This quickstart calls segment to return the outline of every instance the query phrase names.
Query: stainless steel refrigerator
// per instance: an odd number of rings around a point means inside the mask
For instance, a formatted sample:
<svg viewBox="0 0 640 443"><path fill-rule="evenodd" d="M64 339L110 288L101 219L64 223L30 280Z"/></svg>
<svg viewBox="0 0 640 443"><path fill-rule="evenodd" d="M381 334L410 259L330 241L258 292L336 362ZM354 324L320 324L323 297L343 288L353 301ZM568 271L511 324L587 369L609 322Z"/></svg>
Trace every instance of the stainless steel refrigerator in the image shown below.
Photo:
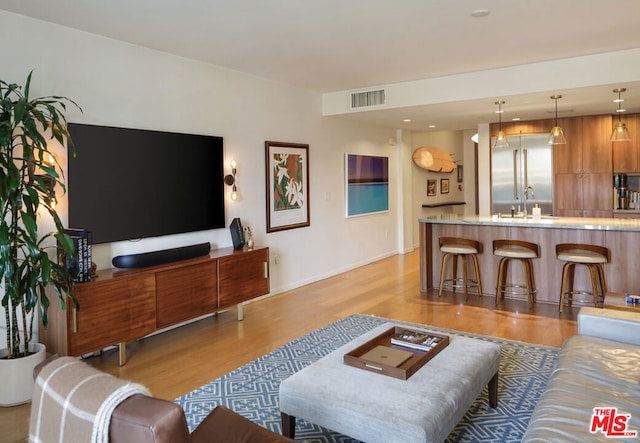
<svg viewBox="0 0 640 443"><path fill-rule="evenodd" d="M548 134L533 134L531 135L509 136L507 139L510 146L506 148L492 148L491 154L492 200L492 214L510 214L513 206L516 212L525 210L525 196L526 198L527 213L531 215L536 204L540 207L542 215L553 215L553 145L547 144Z"/></svg>

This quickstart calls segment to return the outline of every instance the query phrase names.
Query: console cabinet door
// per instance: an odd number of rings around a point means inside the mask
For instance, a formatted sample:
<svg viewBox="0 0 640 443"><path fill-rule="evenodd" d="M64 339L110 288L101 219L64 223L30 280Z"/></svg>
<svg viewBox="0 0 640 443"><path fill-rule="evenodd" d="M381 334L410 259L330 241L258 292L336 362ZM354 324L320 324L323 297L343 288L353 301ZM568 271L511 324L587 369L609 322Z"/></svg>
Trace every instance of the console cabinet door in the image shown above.
<svg viewBox="0 0 640 443"><path fill-rule="evenodd" d="M205 262L162 271L156 273L156 311L157 327L161 328L203 315L214 312L218 309L217 294L216 260L209 260Z"/></svg>
<svg viewBox="0 0 640 443"><path fill-rule="evenodd" d="M68 305L67 328L70 355L80 355L98 350L122 342L138 339L156 330L155 313L155 284L154 275L150 273L128 278L111 279L103 281L97 280L89 283L77 284L73 291L79 302L79 309L75 308L70 301Z"/></svg>
<svg viewBox="0 0 640 443"><path fill-rule="evenodd" d="M219 298L220 308L228 307L251 299L269 293L269 252L268 248L241 252L226 256L218 259L219 285Z"/></svg>

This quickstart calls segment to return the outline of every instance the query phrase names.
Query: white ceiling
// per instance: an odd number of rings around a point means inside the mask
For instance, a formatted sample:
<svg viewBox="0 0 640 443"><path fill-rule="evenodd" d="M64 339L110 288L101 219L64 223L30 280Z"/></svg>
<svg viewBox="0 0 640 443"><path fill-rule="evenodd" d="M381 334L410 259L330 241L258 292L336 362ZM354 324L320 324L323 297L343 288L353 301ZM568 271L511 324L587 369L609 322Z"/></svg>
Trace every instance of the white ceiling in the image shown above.
<svg viewBox="0 0 640 443"><path fill-rule="evenodd" d="M640 0L247 0L0 0L1 9L193 59L202 61L320 92L340 91L594 54L640 47ZM396 126L402 118L421 119L425 112L447 118L448 123L439 129L470 128L480 121L495 120L492 104L481 101L361 113L350 117ZM577 115L613 112L611 84L576 91L575 102L561 103ZM553 103L546 94L516 97L521 109L515 109L523 119L551 117ZM628 88L626 108L631 112L640 112L640 84L630 84ZM490 14L478 19L470 15L476 9L488 9ZM542 102L537 107L527 104Z"/></svg>

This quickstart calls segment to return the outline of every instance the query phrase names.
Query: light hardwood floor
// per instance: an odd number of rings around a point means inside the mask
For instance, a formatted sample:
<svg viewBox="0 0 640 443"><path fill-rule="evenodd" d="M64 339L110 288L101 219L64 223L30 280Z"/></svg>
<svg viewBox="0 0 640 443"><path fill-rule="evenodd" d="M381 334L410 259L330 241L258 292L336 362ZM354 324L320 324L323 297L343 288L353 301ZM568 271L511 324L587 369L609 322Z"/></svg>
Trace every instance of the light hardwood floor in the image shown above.
<svg viewBox="0 0 640 443"><path fill-rule="evenodd" d="M567 308L559 315L557 306L539 303L529 310L526 301L506 299L497 308L493 296L478 297L471 294L466 302L462 294L446 293L440 299L435 291L419 293L419 250L405 255L394 256L334 277L246 305L244 322L237 322L235 309L129 344L127 365L119 367L117 350L106 351L100 356L87 359L88 363L114 375L145 384L157 398L174 399L300 336L341 318L356 313L367 314L486 335L558 347L568 337L576 333L577 308ZM0 442L24 442L28 433L29 405L0 409ZM485 276L486 284L494 284L491 276Z"/></svg>

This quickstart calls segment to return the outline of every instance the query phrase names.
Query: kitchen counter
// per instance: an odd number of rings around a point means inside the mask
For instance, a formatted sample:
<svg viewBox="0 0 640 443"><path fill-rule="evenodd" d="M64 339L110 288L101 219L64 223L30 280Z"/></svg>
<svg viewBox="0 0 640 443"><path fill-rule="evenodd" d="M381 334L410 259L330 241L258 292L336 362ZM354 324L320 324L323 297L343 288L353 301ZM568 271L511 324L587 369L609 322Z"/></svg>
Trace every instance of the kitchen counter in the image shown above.
<svg viewBox="0 0 640 443"><path fill-rule="evenodd" d="M640 231L640 219L622 218L597 218L575 217L563 217L543 216L538 220L531 218L503 216L463 216L452 214L445 214L418 219L420 223L445 224L463 224L493 226L511 226L522 227L577 229L617 231Z"/></svg>
<svg viewBox="0 0 640 443"><path fill-rule="evenodd" d="M484 247L478 257L484 293L494 296L499 258L493 256L492 241L498 239L515 239L533 242L540 246L540 258L533 260L538 302L558 303L559 299L563 262L556 260L555 245L561 243L585 243L603 246L609 248L610 262L604 266L608 292L640 294L640 279L637 275L640 262L640 219L563 217L544 217L538 220L520 217L478 216L463 216L447 214L419 219L421 258L421 290L425 291L438 286L442 255L439 250L438 238L446 236L471 238L480 241ZM579 266L576 270L576 290L590 289L590 279L585 267ZM521 266L515 262L510 268L509 280L515 283L524 282Z"/></svg>

